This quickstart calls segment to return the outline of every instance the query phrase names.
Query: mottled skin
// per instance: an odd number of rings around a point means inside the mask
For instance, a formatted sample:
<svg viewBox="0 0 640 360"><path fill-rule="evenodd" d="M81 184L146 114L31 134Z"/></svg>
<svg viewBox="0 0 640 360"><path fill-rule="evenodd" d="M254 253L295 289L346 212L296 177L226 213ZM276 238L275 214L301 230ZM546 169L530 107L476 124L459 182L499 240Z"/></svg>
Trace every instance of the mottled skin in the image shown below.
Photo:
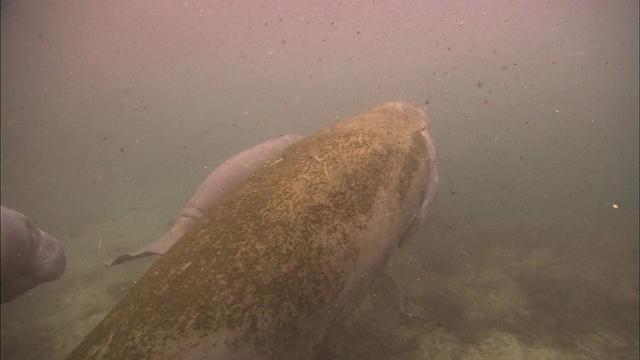
<svg viewBox="0 0 640 360"><path fill-rule="evenodd" d="M424 112L404 103L387 103L362 115L336 124L289 147L276 159L263 167L227 196L161 258L70 355L68 359L305 359L330 327L340 316L351 312L376 274L380 271L400 241L417 231L436 192L438 183L435 159Z"/></svg>

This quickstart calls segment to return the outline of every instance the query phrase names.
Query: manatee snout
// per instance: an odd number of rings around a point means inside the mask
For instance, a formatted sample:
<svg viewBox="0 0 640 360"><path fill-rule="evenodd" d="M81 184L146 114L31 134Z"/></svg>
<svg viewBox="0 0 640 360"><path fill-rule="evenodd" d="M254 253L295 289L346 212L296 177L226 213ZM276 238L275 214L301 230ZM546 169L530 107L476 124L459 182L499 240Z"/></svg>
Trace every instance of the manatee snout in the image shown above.
<svg viewBox="0 0 640 360"><path fill-rule="evenodd" d="M50 282L59 279L64 273L66 266L66 256L61 244L56 238L41 230L38 230L39 234L38 235L39 238L36 243L30 268L30 272L33 278L38 280L41 282Z"/></svg>
<svg viewBox="0 0 640 360"><path fill-rule="evenodd" d="M1 206L1 302L4 303L12 300L42 283L54 281L63 275L66 265L66 257L61 243L54 237L37 228L23 213Z"/></svg>

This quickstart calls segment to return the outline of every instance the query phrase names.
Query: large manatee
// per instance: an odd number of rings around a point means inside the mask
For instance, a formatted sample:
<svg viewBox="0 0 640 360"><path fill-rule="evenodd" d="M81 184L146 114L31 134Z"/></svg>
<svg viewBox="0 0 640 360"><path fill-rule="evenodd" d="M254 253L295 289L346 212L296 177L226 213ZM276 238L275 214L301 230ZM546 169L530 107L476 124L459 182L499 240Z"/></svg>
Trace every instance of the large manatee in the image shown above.
<svg viewBox="0 0 640 360"><path fill-rule="evenodd" d="M336 320L352 311L368 286L401 241L413 235L424 221L428 206L434 199L438 185L434 147L428 131L426 113L406 103L390 102L321 131L290 146L227 195L150 268L125 297L86 337L68 359L304 359L312 355L314 347Z"/></svg>
<svg viewBox="0 0 640 360"><path fill-rule="evenodd" d="M154 242L139 249L119 256L106 262L106 266L117 265L138 258L150 255L162 255L182 237L188 230L192 228L205 212L211 209L223 196L227 194L254 172L268 161L280 154L285 148L300 140L303 136L294 134L288 134L267 141L242 152L227 160L213 171L200 186L181 212L177 220L171 229Z"/></svg>

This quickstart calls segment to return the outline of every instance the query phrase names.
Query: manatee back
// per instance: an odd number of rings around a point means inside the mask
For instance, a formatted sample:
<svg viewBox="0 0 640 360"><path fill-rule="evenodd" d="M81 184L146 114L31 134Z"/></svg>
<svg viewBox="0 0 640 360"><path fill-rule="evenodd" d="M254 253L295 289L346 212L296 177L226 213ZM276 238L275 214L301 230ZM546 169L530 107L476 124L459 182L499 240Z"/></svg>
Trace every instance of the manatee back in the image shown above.
<svg viewBox="0 0 640 360"><path fill-rule="evenodd" d="M429 173L435 169L423 131L426 119L425 113L404 103L388 103L360 116L338 123L289 147L281 156L264 166L218 204L150 269L125 297L71 354L69 358L110 358L257 359L290 359L308 356L316 343L324 337L327 328L341 315L351 311L374 276L386 262L405 232L409 229L426 197Z"/></svg>

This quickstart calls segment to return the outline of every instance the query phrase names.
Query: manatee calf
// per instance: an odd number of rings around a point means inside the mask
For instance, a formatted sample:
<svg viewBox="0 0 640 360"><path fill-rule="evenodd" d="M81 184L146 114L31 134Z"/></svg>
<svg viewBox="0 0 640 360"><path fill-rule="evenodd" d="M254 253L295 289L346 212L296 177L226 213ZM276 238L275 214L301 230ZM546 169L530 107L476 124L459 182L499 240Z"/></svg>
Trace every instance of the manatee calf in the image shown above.
<svg viewBox="0 0 640 360"><path fill-rule="evenodd" d="M305 359L312 355L315 346L339 318L350 313L399 243L416 232L425 219L428 205L434 200L438 185L434 147L428 131L426 113L406 103L391 102L325 129L288 147L275 159L263 166L227 195L153 265L124 298L86 337L68 359Z"/></svg>
<svg viewBox="0 0 640 360"><path fill-rule="evenodd" d="M34 226L26 216L19 212L6 207L1 206L1 272L1 303L10 301L40 284L56 280L64 274L66 263L66 256L60 243L56 238Z"/></svg>
<svg viewBox="0 0 640 360"><path fill-rule="evenodd" d="M232 190L254 172L268 161L280 154L285 148L302 139L302 135L287 134L260 144L233 156L218 167L206 178L181 212L178 219L171 229L156 241L140 249L125 254L106 262L106 266L117 265L138 258L150 255L162 255L174 244L202 217L204 213L212 208L221 198Z"/></svg>

